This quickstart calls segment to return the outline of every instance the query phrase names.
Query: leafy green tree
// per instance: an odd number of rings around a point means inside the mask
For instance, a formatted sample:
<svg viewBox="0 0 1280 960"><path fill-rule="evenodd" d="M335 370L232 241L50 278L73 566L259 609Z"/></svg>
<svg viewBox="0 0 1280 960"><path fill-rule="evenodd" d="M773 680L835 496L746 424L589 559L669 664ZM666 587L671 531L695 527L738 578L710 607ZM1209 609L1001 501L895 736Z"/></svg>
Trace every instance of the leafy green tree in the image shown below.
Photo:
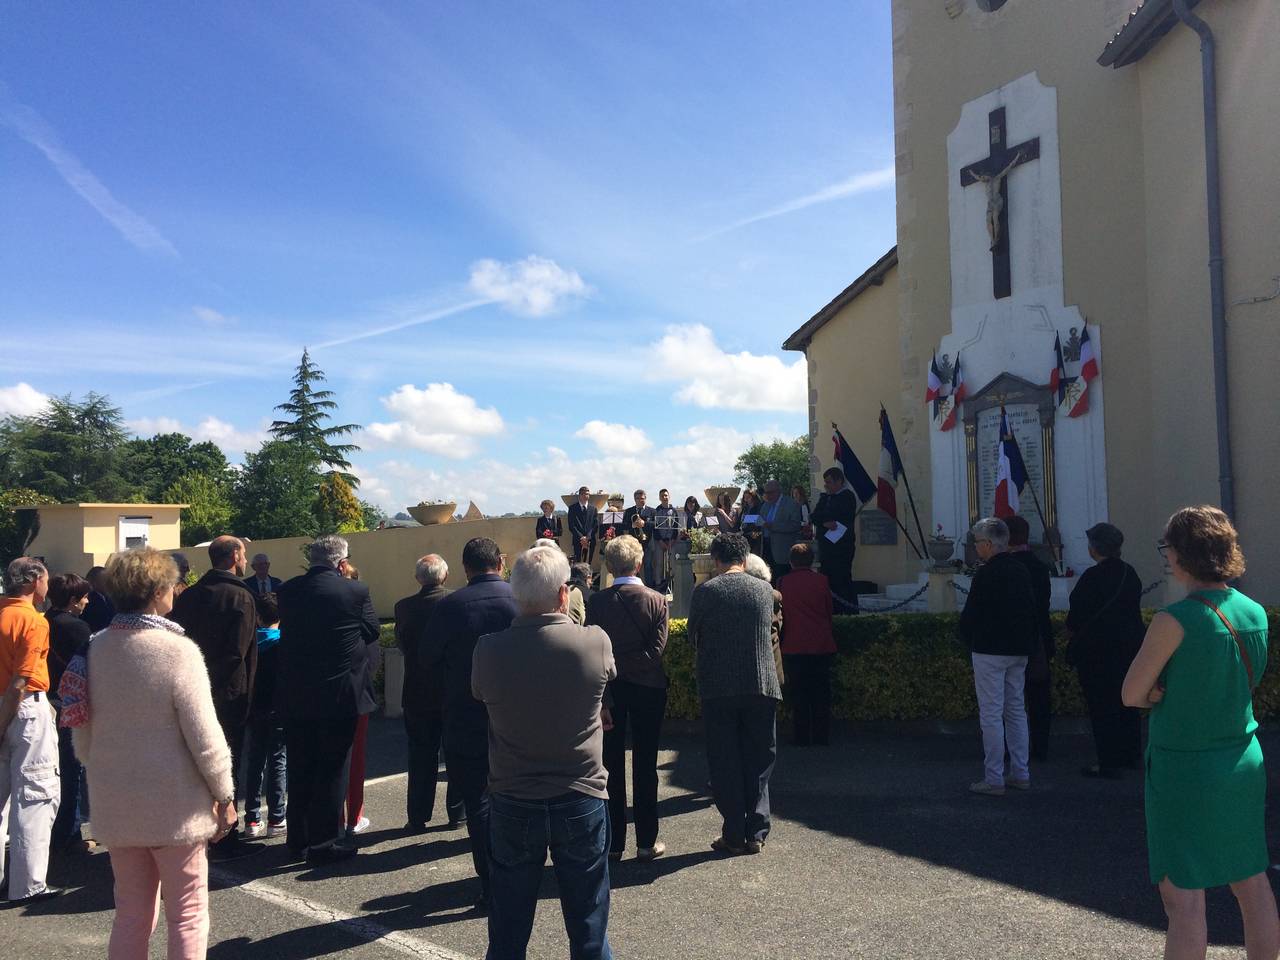
<svg viewBox="0 0 1280 960"><path fill-rule="evenodd" d="M211 540L217 536L231 532L233 513L228 484L223 471L219 473L203 472L192 472L181 477L162 493L162 502L190 504L181 513L181 541L183 546L190 546Z"/></svg>
<svg viewBox="0 0 1280 960"><path fill-rule="evenodd" d="M807 437L799 437L792 441L775 441L771 443L753 443L738 459L735 465L734 481L751 485L758 490L770 479L778 480L786 494L790 492L791 487L798 484L807 488L809 481L809 446Z"/></svg>
<svg viewBox="0 0 1280 960"><path fill-rule="evenodd" d="M0 568L7 567L8 563L24 553L39 532L38 511L14 508L57 503L55 499L26 488L16 488L0 491Z"/></svg>
<svg viewBox="0 0 1280 960"><path fill-rule="evenodd" d="M314 509L320 533L353 533L365 529L362 509L350 486L340 473L331 473L320 481L314 505Z"/></svg>
<svg viewBox="0 0 1280 960"><path fill-rule="evenodd" d="M228 463L222 451L211 441L195 443L185 434L175 432L156 435L150 438L129 440L123 446L120 457L120 471L139 487L141 495L145 500L153 502L162 500L168 490L183 478L193 474L203 475L224 486L229 482Z"/></svg>
<svg viewBox="0 0 1280 960"><path fill-rule="evenodd" d="M319 528L314 510L320 477L316 460L298 444L287 441L268 441L255 453L247 453L245 463L232 488L232 516L235 533L255 539L303 536L314 536Z"/></svg>
<svg viewBox="0 0 1280 960"><path fill-rule="evenodd" d="M381 508L376 505L361 499L359 502L363 518L363 523L364 529L373 530L377 528L379 524L387 520L387 514Z"/></svg>
<svg viewBox="0 0 1280 960"><path fill-rule="evenodd" d="M348 454L356 452L361 448L354 444L333 442L358 431L359 424L327 425L337 407L332 390L317 389L312 385L326 381L324 373L311 361L305 348L293 379L295 385L286 402L275 407L290 418L273 421L269 429L276 439L296 443L318 463L340 473L351 487L358 487L360 481L350 474L351 465L347 458Z"/></svg>
<svg viewBox="0 0 1280 960"><path fill-rule="evenodd" d="M68 395L51 398L45 409L29 417L9 417L0 422L0 487L25 487L61 502L86 501L127 501L138 495L138 487L124 479L119 472L119 453L128 439L120 409L112 406L108 397L91 391L79 403Z"/></svg>

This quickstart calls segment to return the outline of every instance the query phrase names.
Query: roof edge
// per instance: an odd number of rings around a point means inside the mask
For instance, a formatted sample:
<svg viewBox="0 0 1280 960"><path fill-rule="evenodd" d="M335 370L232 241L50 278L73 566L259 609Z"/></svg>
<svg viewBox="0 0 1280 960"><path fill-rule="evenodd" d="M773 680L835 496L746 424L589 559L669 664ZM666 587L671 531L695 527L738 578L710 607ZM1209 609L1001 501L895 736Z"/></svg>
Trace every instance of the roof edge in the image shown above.
<svg viewBox="0 0 1280 960"><path fill-rule="evenodd" d="M896 243L889 251L784 341L782 349L801 351L806 349L813 336L842 309L863 293L868 287L881 285L888 272L898 265L898 249Z"/></svg>
<svg viewBox="0 0 1280 960"><path fill-rule="evenodd" d="M1109 66L1117 69L1141 60L1179 21L1171 0L1144 0L1130 15L1127 21L1108 43L1096 61L1104 67ZM1199 4L1200 0L1187 0L1187 8L1193 8Z"/></svg>

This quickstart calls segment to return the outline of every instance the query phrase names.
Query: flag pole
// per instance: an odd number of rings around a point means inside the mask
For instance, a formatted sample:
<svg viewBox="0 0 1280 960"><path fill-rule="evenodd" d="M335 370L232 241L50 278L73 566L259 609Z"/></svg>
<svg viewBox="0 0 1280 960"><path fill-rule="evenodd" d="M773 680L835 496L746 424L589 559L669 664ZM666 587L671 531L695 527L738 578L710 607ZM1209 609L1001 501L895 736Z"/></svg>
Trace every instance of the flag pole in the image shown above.
<svg viewBox="0 0 1280 960"><path fill-rule="evenodd" d="M915 522L920 538L920 548L924 549L925 539L911 489L907 472L904 465L902 476ZM881 411L887 422L888 418L884 405L880 403ZM925 558L918 548L916 554L921 558ZM899 525L906 534L906 528L899 521ZM895 437L895 448L896 446L896 435Z"/></svg>
<svg viewBox="0 0 1280 960"><path fill-rule="evenodd" d="M906 538L913 551L919 559L924 559L924 555L911 538L907 529L899 519L895 517L895 522ZM854 522L868 501L861 501L855 492L855 501L857 504L853 518ZM838 424L832 420L832 429L838 431ZM846 483L850 482L846 473Z"/></svg>
<svg viewBox="0 0 1280 960"><path fill-rule="evenodd" d="M1052 538L1051 530L1042 508L1032 480L1028 474L1027 485L1030 489L1038 517L1041 522L1054 559L1055 574L1062 572L1062 560L1061 543L1055 545ZM1010 426L1009 435L1018 452L1019 458L1022 459L1020 444Z"/></svg>

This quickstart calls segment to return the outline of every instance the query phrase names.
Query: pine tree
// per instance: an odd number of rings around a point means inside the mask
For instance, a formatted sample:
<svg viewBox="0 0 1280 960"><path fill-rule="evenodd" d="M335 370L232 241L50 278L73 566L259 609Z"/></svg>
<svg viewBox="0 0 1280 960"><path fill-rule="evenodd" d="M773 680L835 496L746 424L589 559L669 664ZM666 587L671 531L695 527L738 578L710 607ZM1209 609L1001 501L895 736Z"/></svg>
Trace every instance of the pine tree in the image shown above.
<svg viewBox="0 0 1280 960"><path fill-rule="evenodd" d="M359 480L350 474L351 465L347 458L348 454L356 452L360 449L356 444L331 442L361 429L357 424L327 425L338 405L333 399L333 392L326 389L314 389L313 384L326 381L325 375L310 359L308 352L305 348L293 379L295 385L286 402L275 407L292 418L277 420L270 425L270 431L276 439L296 444L315 461L329 467L331 473L338 473L352 487L358 487Z"/></svg>

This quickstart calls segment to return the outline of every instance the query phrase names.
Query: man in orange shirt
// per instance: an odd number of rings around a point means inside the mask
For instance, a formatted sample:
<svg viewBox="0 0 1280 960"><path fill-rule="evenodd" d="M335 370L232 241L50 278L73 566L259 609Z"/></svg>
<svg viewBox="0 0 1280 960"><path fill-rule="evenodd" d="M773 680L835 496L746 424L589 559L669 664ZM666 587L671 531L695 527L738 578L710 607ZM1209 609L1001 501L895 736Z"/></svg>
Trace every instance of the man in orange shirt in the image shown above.
<svg viewBox="0 0 1280 960"><path fill-rule="evenodd" d="M39 560L22 556L9 564L4 577L5 596L0 597L0 678L3 682L3 695L0 699L0 805L8 805L0 815L0 836L10 836L9 900L29 903L55 896L63 891L46 885L51 829L60 801L56 728L53 709L48 699L49 681L47 658L49 647L49 622L34 607L44 601L48 586L48 572ZM0 861L0 883L4 879Z"/></svg>

